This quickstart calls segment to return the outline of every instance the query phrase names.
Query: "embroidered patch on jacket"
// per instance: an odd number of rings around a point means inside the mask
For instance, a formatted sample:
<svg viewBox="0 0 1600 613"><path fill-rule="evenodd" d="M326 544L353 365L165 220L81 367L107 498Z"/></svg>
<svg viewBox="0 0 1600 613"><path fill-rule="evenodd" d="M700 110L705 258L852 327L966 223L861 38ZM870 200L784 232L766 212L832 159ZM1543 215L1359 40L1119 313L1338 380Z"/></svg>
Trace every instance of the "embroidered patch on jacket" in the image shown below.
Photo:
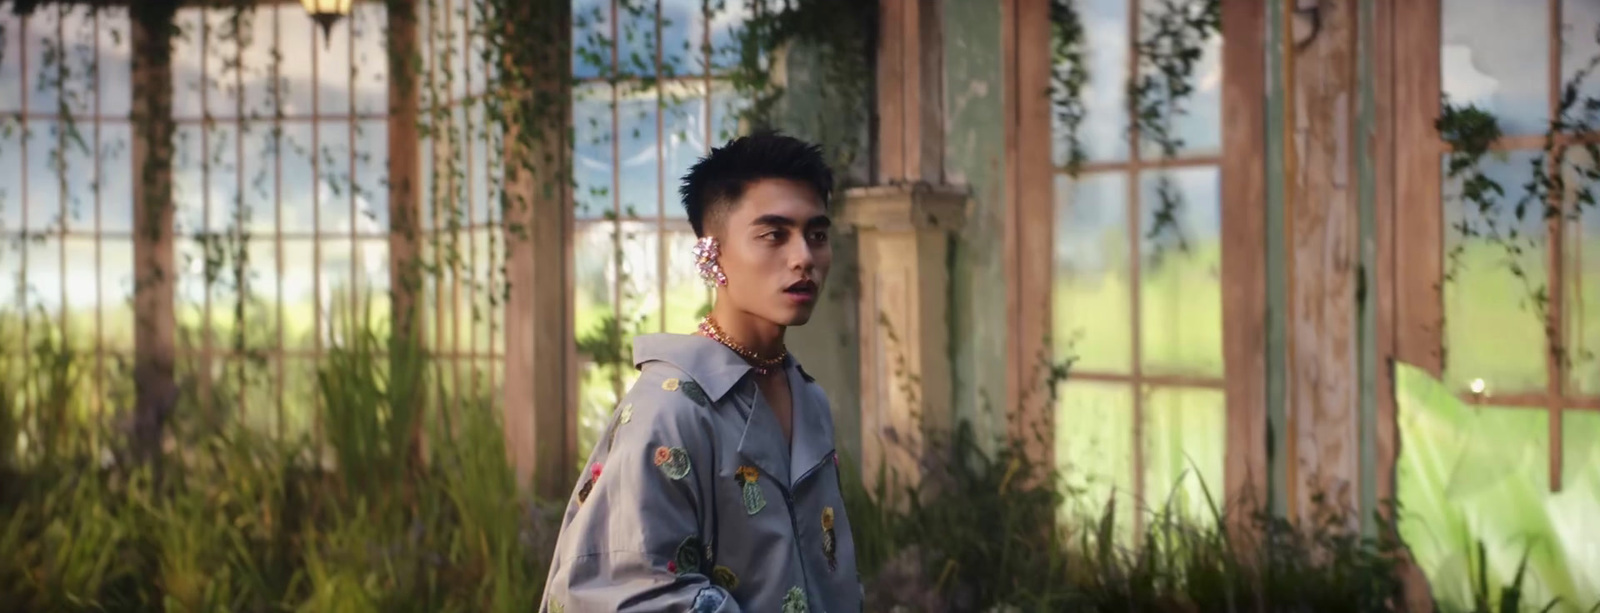
<svg viewBox="0 0 1600 613"><path fill-rule="evenodd" d="M654 455L654 464L661 469L664 474L674 480L679 480L685 477L690 471L690 458L683 448L662 446L657 448Z"/></svg>
<svg viewBox="0 0 1600 613"><path fill-rule="evenodd" d="M698 405L709 407L711 403L709 397L702 387L697 383L693 381L683 381L678 389L687 397Z"/></svg>
<svg viewBox="0 0 1600 613"><path fill-rule="evenodd" d="M713 568L712 577L712 583L730 592L736 590L739 584L739 580L733 571L729 568L725 566L717 566Z"/></svg>
<svg viewBox="0 0 1600 613"><path fill-rule="evenodd" d="M619 424L626 424L630 422L632 418L634 410L633 404L631 402L626 404L621 408L619 420Z"/></svg>
<svg viewBox="0 0 1600 613"><path fill-rule="evenodd" d="M549 613L564 613L564 606L558 601L552 598L548 602L548 608Z"/></svg>
<svg viewBox="0 0 1600 613"><path fill-rule="evenodd" d="M749 466L741 466L736 473L736 479L741 489L743 503L748 515L757 515L767 504L762 490L758 482L759 472L757 468Z"/></svg>
<svg viewBox="0 0 1600 613"><path fill-rule="evenodd" d="M676 378L669 378L664 380L661 386L662 390L670 392L677 391L680 386L680 380Z"/></svg>
<svg viewBox="0 0 1600 613"><path fill-rule="evenodd" d="M669 562L669 570L679 575L689 573L702 572L703 556L703 547L698 537L692 536L685 539L679 546L675 554L675 559Z"/></svg>
<svg viewBox="0 0 1600 613"><path fill-rule="evenodd" d="M693 613L714 613L720 609L724 604L726 600L725 594L714 589L710 588L702 588L697 594L693 603L692 608Z"/></svg>
<svg viewBox="0 0 1600 613"><path fill-rule="evenodd" d="M791 587L786 594L782 602L782 613L808 613L808 605L805 595L799 587Z"/></svg>
<svg viewBox="0 0 1600 613"><path fill-rule="evenodd" d="M823 530L822 539L822 546L830 571L835 571L837 567L836 551L837 543L834 528L834 509L830 507L824 507L821 520Z"/></svg>
<svg viewBox="0 0 1600 613"><path fill-rule="evenodd" d="M602 465L598 462L591 465L589 478L587 479L578 493L578 504L582 506L591 492L602 471Z"/></svg>

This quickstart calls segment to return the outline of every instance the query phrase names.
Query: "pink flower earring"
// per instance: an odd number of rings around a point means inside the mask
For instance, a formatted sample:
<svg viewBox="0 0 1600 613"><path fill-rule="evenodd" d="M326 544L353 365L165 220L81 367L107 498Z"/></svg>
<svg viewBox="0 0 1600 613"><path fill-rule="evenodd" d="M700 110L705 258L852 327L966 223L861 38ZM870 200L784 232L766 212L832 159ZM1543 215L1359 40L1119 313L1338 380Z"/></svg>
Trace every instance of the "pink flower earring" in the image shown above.
<svg viewBox="0 0 1600 613"><path fill-rule="evenodd" d="M700 276L704 279L708 286L727 286L727 279L718 261L720 256L719 242L713 237L707 236L699 239L696 244L693 251Z"/></svg>

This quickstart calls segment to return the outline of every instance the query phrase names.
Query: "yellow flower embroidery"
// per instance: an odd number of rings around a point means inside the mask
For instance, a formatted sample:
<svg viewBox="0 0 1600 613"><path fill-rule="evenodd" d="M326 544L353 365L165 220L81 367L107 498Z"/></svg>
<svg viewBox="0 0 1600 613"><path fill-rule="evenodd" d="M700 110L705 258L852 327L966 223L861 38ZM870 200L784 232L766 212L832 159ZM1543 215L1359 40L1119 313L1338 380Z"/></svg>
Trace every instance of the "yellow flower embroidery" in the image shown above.
<svg viewBox="0 0 1600 613"><path fill-rule="evenodd" d="M742 466L737 469L736 476L745 483L755 483L758 479L759 475L759 471L757 468L750 466Z"/></svg>
<svg viewBox="0 0 1600 613"><path fill-rule="evenodd" d="M834 526L834 509L831 507L824 507L822 514L822 526L824 530L832 530Z"/></svg>
<svg viewBox="0 0 1600 613"><path fill-rule="evenodd" d="M662 390L671 392L679 390L680 381L676 378L669 378L662 382Z"/></svg>

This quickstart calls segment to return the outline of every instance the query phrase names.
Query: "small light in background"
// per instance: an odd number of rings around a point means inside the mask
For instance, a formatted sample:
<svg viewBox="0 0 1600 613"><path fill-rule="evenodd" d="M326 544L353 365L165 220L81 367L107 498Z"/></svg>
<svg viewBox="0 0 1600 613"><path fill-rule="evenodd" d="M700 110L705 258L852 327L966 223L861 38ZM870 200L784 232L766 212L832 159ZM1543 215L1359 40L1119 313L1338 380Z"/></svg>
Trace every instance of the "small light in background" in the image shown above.
<svg viewBox="0 0 1600 613"><path fill-rule="evenodd" d="M1469 390L1476 395L1482 395L1486 389L1486 382L1481 378L1475 378L1470 384Z"/></svg>
<svg viewBox="0 0 1600 613"><path fill-rule="evenodd" d="M353 0L301 0L303 6L308 13L323 29L325 40L325 47L331 44L331 29L334 24L350 13Z"/></svg>

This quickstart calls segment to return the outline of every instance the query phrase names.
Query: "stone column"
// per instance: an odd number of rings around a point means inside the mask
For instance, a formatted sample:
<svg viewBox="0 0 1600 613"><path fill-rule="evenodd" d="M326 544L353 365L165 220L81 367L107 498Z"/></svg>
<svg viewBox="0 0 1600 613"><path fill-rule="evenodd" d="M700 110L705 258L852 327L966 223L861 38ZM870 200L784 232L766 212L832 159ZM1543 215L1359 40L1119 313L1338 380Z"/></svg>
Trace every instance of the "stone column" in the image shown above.
<svg viewBox="0 0 1600 613"><path fill-rule="evenodd" d="M920 183L859 188L850 192L844 219L857 230L860 262L860 323L862 468L870 491L885 466L895 485L921 480L919 461L952 425L947 302L949 293L948 252L951 233L959 229L967 199L963 190Z"/></svg>

